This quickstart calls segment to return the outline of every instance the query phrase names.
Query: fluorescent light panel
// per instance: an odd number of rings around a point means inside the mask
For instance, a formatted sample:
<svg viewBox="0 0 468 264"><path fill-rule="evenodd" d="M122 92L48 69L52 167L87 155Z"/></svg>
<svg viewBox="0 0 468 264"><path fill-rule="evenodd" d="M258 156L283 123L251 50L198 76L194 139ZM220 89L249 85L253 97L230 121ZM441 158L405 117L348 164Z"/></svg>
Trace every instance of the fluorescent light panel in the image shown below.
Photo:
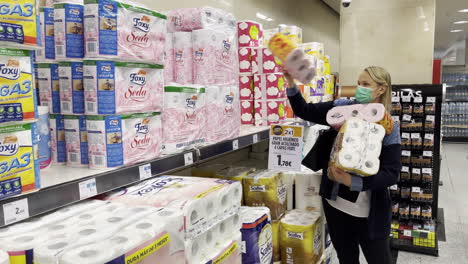
<svg viewBox="0 0 468 264"><path fill-rule="evenodd" d="M467 24L468 22L468 21L457 21L452 24Z"/></svg>
<svg viewBox="0 0 468 264"><path fill-rule="evenodd" d="M455 30L451 30L450 32L454 33L458 32L462 32L464 30L457 29Z"/></svg>

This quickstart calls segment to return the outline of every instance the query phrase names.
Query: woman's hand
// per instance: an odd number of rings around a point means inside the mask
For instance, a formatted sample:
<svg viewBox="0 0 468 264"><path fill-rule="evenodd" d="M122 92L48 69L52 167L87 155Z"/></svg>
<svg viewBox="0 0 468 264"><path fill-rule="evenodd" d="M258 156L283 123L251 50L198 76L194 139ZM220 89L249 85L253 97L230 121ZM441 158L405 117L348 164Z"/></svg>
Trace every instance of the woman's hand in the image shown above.
<svg viewBox="0 0 468 264"><path fill-rule="evenodd" d="M284 68L283 73L286 79L288 84L288 88L294 88L295 84L295 82L291 75L290 75L286 69L285 70Z"/></svg>
<svg viewBox="0 0 468 264"><path fill-rule="evenodd" d="M350 174L335 166L331 166L330 168L329 166L328 175L329 179L346 186L351 187L352 183L352 177Z"/></svg>

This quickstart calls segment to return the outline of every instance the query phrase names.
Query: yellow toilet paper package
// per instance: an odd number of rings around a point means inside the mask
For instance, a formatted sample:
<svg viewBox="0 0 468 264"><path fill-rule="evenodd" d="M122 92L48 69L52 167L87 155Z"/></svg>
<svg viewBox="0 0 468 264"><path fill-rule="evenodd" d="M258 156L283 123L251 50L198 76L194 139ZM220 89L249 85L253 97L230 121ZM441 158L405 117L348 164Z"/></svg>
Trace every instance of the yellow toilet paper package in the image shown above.
<svg viewBox="0 0 468 264"><path fill-rule="evenodd" d="M35 46L39 46L41 42L40 35L41 37L40 31L38 5L36 0L3 0L0 4L0 43L4 43L9 46L13 46L18 47L18 45Z"/></svg>
<svg viewBox="0 0 468 264"><path fill-rule="evenodd" d="M246 205L255 207L258 206L268 207L270 209L272 220L277 220L283 215L287 207L287 193L284 175L280 172L269 170L263 170L247 175L243 180L244 200Z"/></svg>
<svg viewBox="0 0 468 264"><path fill-rule="evenodd" d="M31 124L23 124L21 125L16 125L0 127L0 199L10 196L20 194L24 192L35 190L35 173L32 138Z"/></svg>
<svg viewBox="0 0 468 264"><path fill-rule="evenodd" d="M280 227L280 220L274 220L276 221L272 221L272 226L273 250L273 258L274 262L281 261L281 256L279 239L280 233L279 231Z"/></svg>
<svg viewBox="0 0 468 264"><path fill-rule="evenodd" d="M0 48L0 123L15 121L21 121L35 118L36 109L35 98L35 93L33 87L32 65L29 51L12 49Z"/></svg>
<svg viewBox="0 0 468 264"><path fill-rule="evenodd" d="M299 210L291 210L280 220L280 243L281 259L283 263L293 264L316 263L320 260L323 251L322 240L322 226L320 213L316 212L310 212Z"/></svg>

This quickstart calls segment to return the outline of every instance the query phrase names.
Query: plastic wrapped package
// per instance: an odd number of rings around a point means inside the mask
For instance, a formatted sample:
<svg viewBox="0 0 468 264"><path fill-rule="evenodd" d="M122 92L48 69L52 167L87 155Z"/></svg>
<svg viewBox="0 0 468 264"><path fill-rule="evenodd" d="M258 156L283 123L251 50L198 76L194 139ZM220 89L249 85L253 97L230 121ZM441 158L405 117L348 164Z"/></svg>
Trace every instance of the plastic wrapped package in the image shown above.
<svg viewBox="0 0 468 264"><path fill-rule="evenodd" d="M25 0L21 1L13 0L2 0L2 8L0 20L0 42L3 47L8 46L16 48L24 48L29 49L32 47L37 47L41 45L41 37L39 27L40 22L39 19L39 10L38 1L34 0Z"/></svg>

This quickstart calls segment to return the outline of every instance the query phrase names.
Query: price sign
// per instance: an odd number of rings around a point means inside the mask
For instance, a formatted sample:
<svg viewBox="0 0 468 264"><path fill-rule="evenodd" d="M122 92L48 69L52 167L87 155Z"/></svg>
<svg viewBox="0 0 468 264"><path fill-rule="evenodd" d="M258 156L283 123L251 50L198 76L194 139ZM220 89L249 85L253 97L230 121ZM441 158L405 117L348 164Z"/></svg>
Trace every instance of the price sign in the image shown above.
<svg viewBox="0 0 468 264"><path fill-rule="evenodd" d="M237 139L232 142L233 146L233 150L238 150L239 148L239 142Z"/></svg>
<svg viewBox="0 0 468 264"><path fill-rule="evenodd" d="M421 174L421 169L419 168L413 168L412 173L415 174Z"/></svg>
<svg viewBox="0 0 468 264"><path fill-rule="evenodd" d="M407 114L404 114L403 117L403 121L411 121L412 120L412 116Z"/></svg>
<svg viewBox="0 0 468 264"><path fill-rule="evenodd" d="M25 219L29 218L29 210L27 197L23 199L19 200L13 202L7 203L3 205L4 221L5 225L11 224Z"/></svg>
<svg viewBox="0 0 468 264"><path fill-rule="evenodd" d="M414 103L422 103L423 102L423 98L421 97L415 97L414 99Z"/></svg>
<svg viewBox="0 0 468 264"><path fill-rule="evenodd" d="M273 170L294 171L300 171L301 167L303 142L303 126L272 125L270 129L270 134L269 157L268 168Z"/></svg>
<svg viewBox="0 0 468 264"><path fill-rule="evenodd" d="M398 190L398 185L395 184L395 185L390 186L390 190L398 191L396 190Z"/></svg>
<svg viewBox="0 0 468 264"><path fill-rule="evenodd" d="M190 153L186 153L184 154L184 158L185 166L187 166L193 164L193 152L188 152Z"/></svg>
<svg viewBox="0 0 468 264"><path fill-rule="evenodd" d="M421 191L420 187L412 187L412 193L421 193Z"/></svg>
<svg viewBox="0 0 468 264"><path fill-rule="evenodd" d="M97 195L97 192L96 179L94 178L87 180L79 183L79 186L80 200L86 199L93 196Z"/></svg>
<svg viewBox="0 0 468 264"><path fill-rule="evenodd" d="M258 134L254 134L253 137L253 144L259 143L258 142Z"/></svg>
<svg viewBox="0 0 468 264"><path fill-rule="evenodd" d="M423 151L423 156L426 157L432 157L433 156L433 152L431 151Z"/></svg>
<svg viewBox="0 0 468 264"><path fill-rule="evenodd" d="M406 139L410 139L410 133L402 133L401 138Z"/></svg>
<svg viewBox="0 0 468 264"><path fill-rule="evenodd" d="M403 166L401 170L401 172L409 172L409 167L405 166Z"/></svg>
<svg viewBox="0 0 468 264"><path fill-rule="evenodd" d="M393 121L398 122L400 121L400 117L398 116L392 116Z"/></svg>
<svg viewBox="0 0 468 264"><path fill-rule="evenodd" d="M434 139L434 135L432 134L425 134L425 139L432 140Z"/></svg>
<svg viewBox="0 0 468 264"><path fill-rule="evenodd" d="M428 174L432 175L432 169L430 168L423 168L422 171L423 174Z"/></svg>
<svg viewBox="0 0 468 264"><path fill-rule="evenodd" d="M150 178L152 175L151 168L151 164L147 164L139 166L139 170L140 180L144 180Z"/></svg>
<svg viewBox="0 0 468 264"><path fill-rule="evenodd" d="M435 103L436 101L436 97L427 97L426 100L427 103Z"/></svg>
<svg viewBox="0 0 468 264"><path fill-rule="evenodd" d="M400 97L392 97L392 102L397 103L401 102L400 101Z"/></svg>
<svg viewBox="0 0 468 264"><path fill-rule="evenodd" d="M433 115L428 115L426 118L427 121L434 122L435 120L435 116Z"/></svg>
<svg viewBox="0 0 468 264"><path fill-rule="evenodd" d="M420 139L420 133L412 133L411 136L412 139Z"/></svg>
<svg viewBox="0 0 468 264"><path fill-rule="evenodd" d="M412 235L412 231L410 230L404 230L403 233L403 235L407 237L411 237Z"/></svg>
<svg viewBox="0 0 468 264"><path fill-rule="evenodd" d="M403 150L402 152L402 156L410 157L411 155L411 151Z"/></svg>

